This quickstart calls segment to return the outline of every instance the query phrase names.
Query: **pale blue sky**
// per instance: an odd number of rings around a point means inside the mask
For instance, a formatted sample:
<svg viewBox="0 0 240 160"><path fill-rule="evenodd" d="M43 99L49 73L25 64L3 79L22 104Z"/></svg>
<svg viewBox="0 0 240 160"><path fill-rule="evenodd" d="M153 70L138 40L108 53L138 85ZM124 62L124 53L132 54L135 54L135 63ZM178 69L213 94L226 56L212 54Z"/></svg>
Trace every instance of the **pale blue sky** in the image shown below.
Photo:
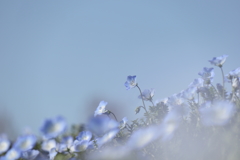
<svg viewBox="0 0 240 160"><path fill-rule="evenodd" d="M228 54L229 56L224 67L225 73L240 66L240 1L206 0L199 0L149 1L137 0L131 1L127 0L115 1L96 0L88 1L48 1L44 0L38 1L21 1L17 0L13 1L1 0L0 6L0 116L9 116L15 129L15 134L19 134L27 126L37 133L44 119L62 115L67 119L69 125L86 122L89 116L94 114L95 109L101 100L109 102L106 108L115 111L119 119L126 115L130 120L136 117L134 113L135 108L141 104L141 100L136 98L139 94L137 89L126 91L124 84L128 75L137 75L137 80L142 90L149 88L156 88L154 100L165 98L186 88L193 79L198 77L198 73L204 67L212 67L208 61L213 57ZM216 68L216 82L221 80L220 71Z"/></svg>

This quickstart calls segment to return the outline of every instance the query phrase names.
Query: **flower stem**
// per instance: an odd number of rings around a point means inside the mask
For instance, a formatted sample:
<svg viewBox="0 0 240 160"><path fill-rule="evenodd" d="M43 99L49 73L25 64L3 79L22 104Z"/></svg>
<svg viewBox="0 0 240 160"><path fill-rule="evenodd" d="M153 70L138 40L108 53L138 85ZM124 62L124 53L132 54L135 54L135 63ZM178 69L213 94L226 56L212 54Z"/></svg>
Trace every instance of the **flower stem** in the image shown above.
<svg viewBox="0 0 240 160"><path fill-rule="evenodd" d="M114 117L116 121L118 121L114 113L110 111L109 111Z"/></svg>
<svg viewBox="0 0 240 160"><path fill-rule="evenodd" d="M224 77L224 73L222 67L220 67L222 73L223 85L223 89L222 96L224 100L225 98L224 94L225 88Z"/></svg>
<svg viewBox="0 0 240 160"><path fill-rule="evenodd" d="M142 101L143 103L143 107L146 113L148 113L148 111L146 109L144 101L142 97L142 93L140 87L137 85L139 84L136 85L140 92Z"/></svg>
<svg viewBox="0 0 240 160"><path fill-rule="evenodd" d="M151 98L150 102L151 102L153 106L154 108L154 104Z"/></svg>

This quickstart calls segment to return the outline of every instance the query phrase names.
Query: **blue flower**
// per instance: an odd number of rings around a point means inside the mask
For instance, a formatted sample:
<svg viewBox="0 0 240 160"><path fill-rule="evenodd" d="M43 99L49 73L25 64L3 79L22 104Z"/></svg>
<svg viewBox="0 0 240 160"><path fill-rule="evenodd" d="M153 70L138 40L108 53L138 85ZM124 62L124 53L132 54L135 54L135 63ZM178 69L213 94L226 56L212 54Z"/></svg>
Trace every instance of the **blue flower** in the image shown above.
<svg viewBox="0 0 240 160"><path fill-rule="evenodd" d="M29 151L22 152L22 156L23 158L28 160L32 160L36 158L38 156L39 152L38 150L27 150Z"/></svg>
<svg viewBox="0 0 240 160"><path fill-rule="evenodd" d="M206 85L207 84L211 84L213 80L214 74L214 68L208 68L204 67L202 72L199 72L198 75L200 75L204 81Z"/></svg>
<svg viewBox="0 0 240 160"><path fill-rule="evenodd" d="M146 101L152 101L152 98L154 95L155 90L153 89L145 89L142 93L142 95L139 95L138 98L141 99L145 100Z"/></svg>
<svg viewBox="0 0 240 160"><path fill-rule="evenodd" d="M54 138L58 136L63 133L66 129L67 128L67 124L64 118L60 116L57 117L52 119L49 119L45 120L45 121L42 126L40 130L47 139Z"/></svg>
<svg viewBox="0 0 240 160"><path fill-rule="evenodd" d="M209 103L205 103L199 110L201 115L201 120L203 124L207 126L218 125L225 125L230 119L232 117L236 110L235 105L231 103L226 101L214 101L212 105L212 106L209 107Z"/></svg>
<svg viewBox="0 0 240 160"><path fill-rule="evenodd" d="M158 138L159 138L160 134L159 135L159 130L158 126L150 126L150 127L142 129L140 129L134 132L133 133L129 139L128 143L127 141L127 145L126 147L130 149L140 149L147 145L148 144L152 142Z"/></svg>
<svg viewBox="0 0 240 160"><path fill-rule="evenodd" d="M6 138L8 137L2 136L0 136L0 155L8 150L10 146L10 141Z"/></svg>
<svg viewBox="0 0 240 160"><path fill-rule="evenodd" d="M55 140L53 139L49 139L51 140L47 140L42 143L41 148L43 151L50 152L52 148L56 148L57 144Z"/></svg>
<svg viewBox="0 0 240 160"><path fill-rule="evenodd" d="M88 147L90 142L86 140L82 140L82 141L75 140L73 144L70 149L71 152L80 152L85 151Z"/></svg>
<svg viewBox="0 0 240 160"><path fill-rule="evenodd" d="M136 76L128 76L127 79L126 83L125 81L125 86L127 90L128 90L135 87L137 84L136 80Z"/></svg>
<svg viewBox="0 0 240 160"><path fill-rule="evenodd" d="M19 150L23 152L31 149L35 146L37 140L36 136L32 135L25 135L18 137L17 141L15 142L13 146Z"/></svg>
<svg viewBox="0 0 240 160"><path fill-rule="evenodd" d="M171 139L174 133L179 126L179 123L181 119L181 115L182 109L180 108L176 108L172 110L171 110L165 117L163 121L163 122L160 127L160 131L162 138L162 140L166 140Z"/></svg>
<svg viewBox="0 0 240 160"><path fill-rule="evenodd" d="M82 140L90 141L92 137L92 133L89 131L84 131L80 132L76 138L78 141L84 141Z"/></svg>
<svg viewBox="0 0 240 160"><path fill-rule="evenodd" d="M94 117L95 116L100 115L106 113L107 111L105 108L108 103L104 101L101 101L98 106L96 110L95 111Z"/></svg>
<svg viewBox="0 0 240 160"><path fill-rule="evenodd" d="M15 148L13 148L9 150L4 157L4 159L9 160L15 160L19 158L20 158L21 154L21 151Z"/></svg>
<svg viewBox="0 0 240 160"><path fill-rule="evenodd" d="M55 148L52 148L49 153L49 158L50 160L54 160L54 159L57 154L57 152Z"/></svg>
<svg viewBox="0 0 240 160"><path fill-rule="evenodd" d="M116 121L106 116L100 116L92 118L91 118L87 125L87 129L89 130L94 134L98 136L101 136L113 129L115 129L119 127L119 123Z"/></svg>
<svg viewBox="0 0 240 160"><path fill-rule="evenodd" d="M222 67L222 66L226 60L226 58L229 56L227 55L223 55L218 57L213 57L213 59L208 61L210 62L210 63L216 66L221 67Z"/></svg>
<svg viewBox="0 0 240 160"><path fill-rule="evenodd" d="M119 131L119 129L117 128L115 129L114 129L110 131L100 138L98 138L96 144L97 142L97 145L99 148L104 144L110 141L116 136Z"/></svg>

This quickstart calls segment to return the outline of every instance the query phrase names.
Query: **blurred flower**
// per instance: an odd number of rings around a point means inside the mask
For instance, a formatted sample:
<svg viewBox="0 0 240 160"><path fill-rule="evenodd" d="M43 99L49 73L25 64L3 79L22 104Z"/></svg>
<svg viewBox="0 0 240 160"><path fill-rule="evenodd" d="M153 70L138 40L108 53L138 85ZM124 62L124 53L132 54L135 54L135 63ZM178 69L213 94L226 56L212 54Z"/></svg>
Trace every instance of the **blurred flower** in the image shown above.
<svg viewBox="0 0 240 160"><path fill-rule="evenodd" d="M236 68L236 69L229 72L229 75L233 77L240 77L240 67Z"/></svg>
<svg viewBox="0 0 240 160"><path fill-rule="evenodd" d="M201 114L201 120L203 124L207 126L216 125L225 125L233 115L235 111L235 107L232 103L225 101L214 101L211 107L209 107L209 104L205 104L208 106L204 106L204 104L199 110Z"/></svg>
<svg viewBox="0 0 240 160"><path fill-rule="evenodd" d="M195 88L203 87L204 80L201 78L197 78L196 80L195 78L193 82L189 84L189 87L197 87Z"/></svg>
<svg viewBox="0 0 240 160"><path fill-rule="evenodd" d="M67 124L64 118L60 116L56 117L52 119L49 119L45 120L45 121L42 126L40 130L47 139L54 138L58 136L63 133L66 129L67 128Z"/></svg>
<svg viewBox="0 0 240 160"><path fill-rule="evenodd" d="M70 148L72 146L73 142L73 137L71 136L66 136L62 138L61 144L65 144L67 148Z"/></svg>
<svg viewBox="0 0 240 160"><path fill-rule="evenodd" d="M116 129L111 130L102 137L97 139L97 145L99 149L103 144L104 144L112 140L116 135L119 131L120 130L116 128Z"/></svg>
<svg viewBox="0 0 240 160"><path fill-rule="evenodd" d="M223 55L218 57L213 57L213 59L208 61L210 62L210 63L216 66L221 67L222 67L222 66L226 60L226 58L229 56L227 55Z"/></svg>
<svg viewBox="0 0 240 160"><path fill-rule="evenodd" d="M37 140L36 136L32 135L25 135L18 137L18 138L14 144L13 147L18 149L19 150L23 152L24 151L26 151L32 149L35 145Z"/></svg>
<svg viewBox="0 0 240 160"><path fill-rule="evenodd" d="M93 133L94 134L98 136L101 136L113 129L114 129L118 128L119 124L118 122L106 116L99 116L97 117L91 118L88 123L87 125L87 129Z"/></svg>
<svg viewBox="0 0 240 160"><path fill-rule="evenodd" d="M54 159L57 154L57 152L55 148L52 148L49 153L49 158L50 160L54 160Z"/></svg>
<svg viewBox="0 0 240 160"><path fill-rule="evenodd" d="M127 79L126 83L125 81L125 86L127 90L128 90L136 86L137 84L136 80L136 76L128 76Z"/></svg>
<svg viewBox="0 0 240 160"><path fill-rule="evenodd" d="M146 101L151 101L153 96L154 96L154 94L155 90L153 89L147 89L143 91L141 96L140 94L138 97L140 99L142 99Z"/></svg>
<svg viewBox="0 0 240 160"><path fill-rule="evenodd" d="M9 150L4 157L5 160L15 160L19 158L20 158L21 154L21 151L17 150L19 149L13 148Z"/></svg>
<svg viewBox="0 0 240 160"><path fill-rule="evenodd" d="M129 139L127 143L126 147L130 149L140 149L144 147L155 140L160 136L159 132L159 128L158 127L160 126L151 126L147 128L140 129L134 132Z"/></svg>
<svg viewBox="0 0 240 160"><path fill-rule="evenodd" d="M105 108L108 103L104 101L101 101L98 106L95 112L94 116L100 115L107 112L107 110Z"/></svg>
<svg viewBox="0 0 240 160"><path fill-rule="evenodd" d="M22 152L22 156L24 159L31 160L35 159L39 153L39 151L37 150L27 150L29 151Z"/></svg>
<svg viewBox="0 0 240 160"><path fill-rule="evenodd" d="M214 75L214 70L213 72L214 68L208 68L204 67L203 70L204 71L199 72L198 75L200 75L204 81L206 83L204 84L208 84L212 83Z"/></svg>
<svg viewBox="0 0 240 160"><path fill-rule="evenodd" d="M121 122L120 120L119 128L121 129L125 128L126 124L128 120L125 116L122 120Z"/></svg>
<svg viewBox="0 0 240 160"><path fill-rule="evenodd" d="M180 106L184 104L185 102L185 100L183 98L181 93L177 93L179 94L173 94L172 96L168 97L167 102L166 100L166 105L168 105L168 110L170 111L177 106Z"/></svg>
<svg viewBox="0 0 240 160"><path fill-rule="evenodd" d="M57 144L55 140L53 139L49 139L51 140L47 140L42 143L41 148L43 150L47 152L51 152L49 151L53 148L56 148Z"/></svg>
<svg viewBox="0 0 240 160"><path fill-rule="evenodd" d="M10 141L6 138L8 137L2 136L0 136L0 155L8 150L10 146Z"/></svg>
<svg viewBox="0 0 240 160"><path fill-rule="evenodd" d="M183 91L182 90L182 94L183 98L190 100L194 98L194 94L196 93L197 89L195 86L190 86L190 87Z"/></svg>
<svg viewBox="0 0 240 160"><path fill-rule="evenodd" d="M88 148L89 142L88 140L83 140L81 141L75 140L73 144L70 148L70 151L73 152L80 152L84 151Z"/></svg>
<svg viewBox="0 0 240 160"><path fill-rule="evenodd" d="M182 113L182 109L180 108L175 108L169 112L165 117L160 127L160 131L159 131L162 137L162 140L166 140L171 139L175 131L179 126L179 121L180 123Z"/></svg>
<svg viewBox="0 0 240 160"><path fill-rule="evenodd" d="M90 141L92 137L92 133L89 131L84 131L80 132L76 138L78 141L84 141L82 140Z"/></svg>
<svg viewBox="0 0 240 160"><path fill-rule="evenodd" d="M232 80L232 88L235 89L235 90L240 88L240 82L238 77L234 77Z"/></svg>

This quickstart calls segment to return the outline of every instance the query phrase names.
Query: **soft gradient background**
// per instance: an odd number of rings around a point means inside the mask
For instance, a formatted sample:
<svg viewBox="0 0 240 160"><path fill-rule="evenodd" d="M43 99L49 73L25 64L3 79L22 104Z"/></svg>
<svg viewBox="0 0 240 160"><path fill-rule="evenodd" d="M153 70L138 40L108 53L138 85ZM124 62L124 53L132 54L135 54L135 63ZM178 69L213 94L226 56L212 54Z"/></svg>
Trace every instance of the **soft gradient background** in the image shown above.
<svg viewBox="0 0 240 160"><path fill-rule="evenodd" d="M0 0L0 133L5 132L14 137L19 134L27 127L31 128L35 133L40 134L38 130L45 118L51 118L62 114L67 120L69 125L84 123L93 115L98 103L102 100L109 102L107 109L113 110L119 119L127 116L130 121L143 114L135 115L134 109L141 104L141 100L136 97L140 94L137 89L126 91L124 84L128 75L137 75L137 80L142 90L149 88L156 88L155 99L163 99L186 88L193 79L198 77L198 73L204 67L214 67L207 61L214 57L228 53L229 57L224 65L225 73L240 66L240 1L210 0L185 0L159 1L127 0L115 1L111 0L73 1L49 1L45 0L37 1L16 0L14 1ZM220 70L215 68L216 78L214 82L221 82Z"/></svg>

